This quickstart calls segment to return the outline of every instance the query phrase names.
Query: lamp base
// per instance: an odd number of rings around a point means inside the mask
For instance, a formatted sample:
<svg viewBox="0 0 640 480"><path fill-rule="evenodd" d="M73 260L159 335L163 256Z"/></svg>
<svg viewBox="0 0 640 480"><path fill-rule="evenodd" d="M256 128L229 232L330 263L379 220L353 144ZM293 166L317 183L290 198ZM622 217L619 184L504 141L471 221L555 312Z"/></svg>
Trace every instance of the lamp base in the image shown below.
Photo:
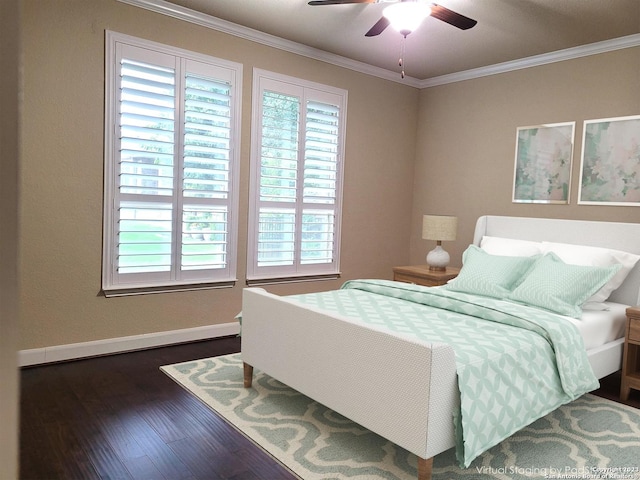
<svg viewBox="0 0 640 480"><path fill-rule="evenodd" d="M446 268L450 261L450 257L448 253L438 244L434 249L427 254L426 259L430 271L446 271Z"/></svg>

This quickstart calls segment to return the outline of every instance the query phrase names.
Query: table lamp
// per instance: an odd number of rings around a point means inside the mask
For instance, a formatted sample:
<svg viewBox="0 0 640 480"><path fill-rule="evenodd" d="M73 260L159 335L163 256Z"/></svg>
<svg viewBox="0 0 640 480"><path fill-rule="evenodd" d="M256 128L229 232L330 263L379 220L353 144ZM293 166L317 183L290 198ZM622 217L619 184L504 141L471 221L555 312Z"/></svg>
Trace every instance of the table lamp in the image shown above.
<svg viewBox="0 0 640 480"><path fill-rule="evenodd" d="M435 248L428 253L426 257L426 261L431 271L445 271L450 259L450 255L441 247L442 241L453 241L456 239L457 225L457 217L453 216L433 215L424 215L423 219L422 238L428 240L436 240L437 244Z"/></svg>

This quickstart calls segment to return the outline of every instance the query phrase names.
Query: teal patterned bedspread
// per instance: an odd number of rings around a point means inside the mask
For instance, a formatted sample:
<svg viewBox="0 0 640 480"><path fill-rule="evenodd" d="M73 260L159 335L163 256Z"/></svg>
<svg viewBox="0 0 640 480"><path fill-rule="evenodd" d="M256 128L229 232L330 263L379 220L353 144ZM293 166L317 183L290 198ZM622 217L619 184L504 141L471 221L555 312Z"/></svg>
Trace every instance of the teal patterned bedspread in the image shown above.
<svg viewBox="0 0 640 480"><path fill-rule="evenodd" d="M346 282L340 290L289 296L302 303L357 319L367 324L426 341L450 344L455 352L461 410L453 418L457 439L456 454L461 465L467 468L477 456L537 419L599 386L588 360L582 339L575 326L560 316L539 309L504 301L436 288L382 280L356 280Z"/></svg>

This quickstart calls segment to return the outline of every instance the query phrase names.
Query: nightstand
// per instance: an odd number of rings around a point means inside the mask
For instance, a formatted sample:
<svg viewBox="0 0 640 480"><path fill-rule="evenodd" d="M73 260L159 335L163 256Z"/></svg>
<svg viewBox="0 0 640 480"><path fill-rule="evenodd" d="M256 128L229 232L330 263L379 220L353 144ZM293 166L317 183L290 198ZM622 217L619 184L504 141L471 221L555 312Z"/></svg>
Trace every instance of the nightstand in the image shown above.
<svg viewBox="0 0 640 480"><path fill-rule="evenodd" d="M635 307L630 307L626 309L627 321L626 325L624 349L622 368L622 375L620 395L622 401L628 400L630 389L640 390L640 306Z"/></svg>
<svg viewBox="0 0 640 480"><path fill-rule="evenodd" d="M393 279L397 281L416 284L430 287L435 286L444 285L450 280L454 278L459 274L460 270L459 268L447 267L445 271L431 271L427 265L418 265L416 266L409 266L393 267L394 276Z"/></svg>

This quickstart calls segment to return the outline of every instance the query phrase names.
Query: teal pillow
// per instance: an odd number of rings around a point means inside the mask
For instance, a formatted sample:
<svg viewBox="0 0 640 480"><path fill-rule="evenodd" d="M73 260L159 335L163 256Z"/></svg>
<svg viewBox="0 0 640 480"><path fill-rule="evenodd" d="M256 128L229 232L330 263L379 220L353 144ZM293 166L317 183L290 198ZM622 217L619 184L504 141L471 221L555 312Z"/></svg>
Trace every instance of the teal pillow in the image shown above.
<svg viewBox="0 0 640 480"><path fill-rule="evenodd" d="M518 284L540 256L522 257L491 255L475 245L470 245L463 254L463 266L457 278L445 287L450 290L497 298L504 298Z"/></svg>
<svg viewBox="0 0 640 480"><path fill-rule="evenodd" d="M537 260L527 277L508 295L508 299L521 303L545 309L563 315L580 318L582 314L581 305L614 276L621 267L620 264L604 267L586 266L566 264L557 256L551 252Z"/></svg>

